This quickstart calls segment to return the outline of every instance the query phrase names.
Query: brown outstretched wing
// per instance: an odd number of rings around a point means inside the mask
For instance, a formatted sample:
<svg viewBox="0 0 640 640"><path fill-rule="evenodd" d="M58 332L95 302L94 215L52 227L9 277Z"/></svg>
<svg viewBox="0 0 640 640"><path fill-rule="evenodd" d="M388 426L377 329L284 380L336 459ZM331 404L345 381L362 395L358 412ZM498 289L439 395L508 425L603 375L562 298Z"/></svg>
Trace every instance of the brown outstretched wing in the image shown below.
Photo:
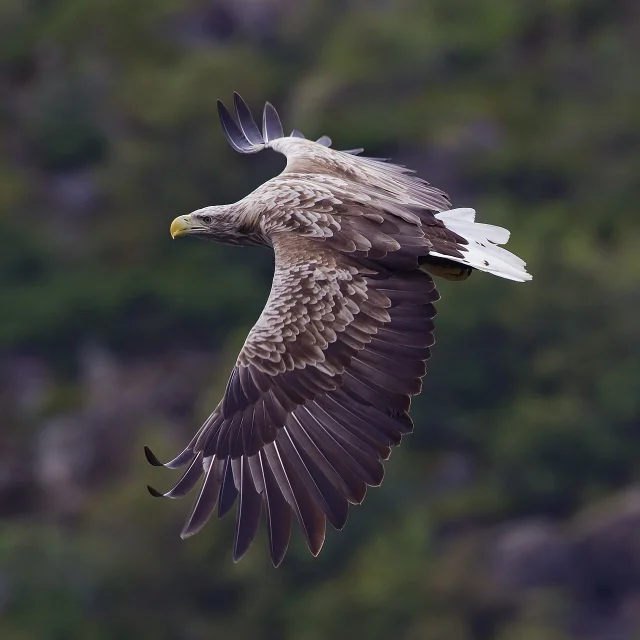
<svg viewBox="0 0 640 640"><path fill-rule="evenodd" d="M200 530L216 508L221 517L237 502L233 559L237 560L247 551L257 533L261 512L265 511L272 562L277 566L286 554L294 515L298 521L311 553L318 554L324 541L326 520L339 530L345 523L349 505L363 502L367 486L379 485L383 477L383 462L412 426L408 413L411 396L419 392L433 340L434 301L439 297L431 277L419 271L391 273L388 269L363 266L357 257L333 249L329 243L285 233L274 236L276 267L272 289L263 313L249 335L231 375L222 401L183 453L165 466L172 468L189 464L187 471L172 490L162 495L176 499L194 488L202 474L204 479L182 535L189 536ZM148 449L147 458L154 464L160 464Z"/></svg>

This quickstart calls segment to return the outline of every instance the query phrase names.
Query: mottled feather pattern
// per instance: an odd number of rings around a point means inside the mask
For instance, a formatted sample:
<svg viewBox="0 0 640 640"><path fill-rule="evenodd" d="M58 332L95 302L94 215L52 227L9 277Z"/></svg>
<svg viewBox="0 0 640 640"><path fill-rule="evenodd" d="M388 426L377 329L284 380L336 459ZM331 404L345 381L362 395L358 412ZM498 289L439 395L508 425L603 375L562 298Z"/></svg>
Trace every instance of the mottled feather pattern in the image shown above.
<svg viewBox="0 0 640 640"><path fill-rule="evenodd" d="M199 222L194 236L235 244L263 244L274 248L275 270L269 299L240 352L222 400L183 452L164 466L188 468L174 488L163 494L151 489L152 495L176 498L185 495L204 477L182 535L188 537L202 528L217 506L220 517L237 504L233 556L237 561L251 547L264 512L272 563L277 566L287 553L294 518L314 556L324 544L327 520L336 530L345 526L349 505L362 502L368 486L379 486L384 476L383 462L413 427L409 414L411 396L419 393L434 340L435 303L439 295L427 270L450 263L464 269L481 268L482 248L489 242L490 271L506 277L527 279L523 261L490 243L508 239L506 230L474 223L472 210L451 210L448 196L403 167L358 156L359 150L341 152L330 148L331 140L325 136L313 143L296 131L284 138L277 111L267 102L260 131L243 99L234 94L235 117L219 102L220 119L230 144L238 151L251 154L268 147L287 156L287 168L236 204L205 208L191 214ZM162 463L146 448L147 459L156 466Z"/></svg>
<svg viewBox="0 0 640 640"><path fill-rule="evenodd" d="M354 265L342 264L335 252L319 251L305 237L297 238L290 234L283 234L273 239L276 258L276 269L269 299L262 314L247 339L238 359L237 365L254 366L271 375L313 365L328 376L339 372L325 355L328 345L336 340L336 336L354 321L354 314L367 299L367 284ZM304 258L304 246L313 253L313 258Z"/></svg>

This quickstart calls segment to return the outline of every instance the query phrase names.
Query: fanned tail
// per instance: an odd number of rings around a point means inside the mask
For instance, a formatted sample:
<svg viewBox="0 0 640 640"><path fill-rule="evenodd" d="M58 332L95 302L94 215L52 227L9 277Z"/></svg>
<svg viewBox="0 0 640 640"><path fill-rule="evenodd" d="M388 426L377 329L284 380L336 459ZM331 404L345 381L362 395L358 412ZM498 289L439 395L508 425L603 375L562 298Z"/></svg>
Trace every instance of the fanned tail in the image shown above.
<svg viewBox="0 0 640 640"><path fill-rule="evenodd" d="M499 246L507 242L511 233L508 230L497 226L475 222L475 210L470 208L458 208L441 212L435 215L450 230L465 239L469 243L461 247L462 257L456 257L435 252L429 252L430 256L440 257L450 261L457 262L506 279L522 282L531 280L532 276L526 271L526 263L514 254Z"/></svg>

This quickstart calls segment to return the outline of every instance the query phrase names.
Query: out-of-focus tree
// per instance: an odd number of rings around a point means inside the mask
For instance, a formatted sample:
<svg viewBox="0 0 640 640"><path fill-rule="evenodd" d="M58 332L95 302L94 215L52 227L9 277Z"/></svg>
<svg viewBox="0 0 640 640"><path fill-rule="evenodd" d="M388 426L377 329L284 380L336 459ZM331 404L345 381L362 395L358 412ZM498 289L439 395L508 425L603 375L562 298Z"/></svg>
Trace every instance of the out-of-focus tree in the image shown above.
<svg viewBox="0 0 640 640"><path fill-rule="evenodd" d="M640 14L633 0L348 1L60 0L56 2L5 0L0 5L0 272L0 405L4 418L0 442L0 630L2 638L237 638L314 640L329 637L483 640L637 637L638 615L640 500L635 492L607 498L638 479L640 452L640 226L634 204L640 199L640 86L637 79ZM194 429L218 399L244 334L262 308L272 274L269 252L169 241L169 220L202 205L236 200L283 167L282 159L268 154L241 158L225 145L214 104L237 90L257 108L267 98L280 107L286 124L310 135L330 134L338 148L364 146L369 155L393 156L451 194L455 204L476 207L483 220L513 229L512 249L528 261L534 282L519 287L477 273L466 283L442 283L436 345L422 396L414 402L415 432L390 459L383 488L372 491L341 533L331 532L320 558L313 560L298 539L281 569L270 569L263 538L238 566L230 560L231 521L215 522L187 543L177 537L187 504L152 502L143 488L157 479L139 452L143 440L168 453Z"/></svg>

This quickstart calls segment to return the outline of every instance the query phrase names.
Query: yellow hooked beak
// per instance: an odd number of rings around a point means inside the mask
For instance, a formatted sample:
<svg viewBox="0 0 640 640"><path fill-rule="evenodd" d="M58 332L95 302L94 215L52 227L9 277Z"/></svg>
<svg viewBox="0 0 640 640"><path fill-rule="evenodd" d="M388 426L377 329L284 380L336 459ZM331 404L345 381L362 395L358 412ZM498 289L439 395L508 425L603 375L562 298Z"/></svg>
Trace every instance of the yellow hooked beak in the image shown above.
<svg viewBox="0 0 640 640"><path fill-rule="evenodd" d="M174 219L170 227L170 233L173 239L174 238L188 234L191 229L190 219L188 215L183 215L185 216L180 216Z"/></svg>

